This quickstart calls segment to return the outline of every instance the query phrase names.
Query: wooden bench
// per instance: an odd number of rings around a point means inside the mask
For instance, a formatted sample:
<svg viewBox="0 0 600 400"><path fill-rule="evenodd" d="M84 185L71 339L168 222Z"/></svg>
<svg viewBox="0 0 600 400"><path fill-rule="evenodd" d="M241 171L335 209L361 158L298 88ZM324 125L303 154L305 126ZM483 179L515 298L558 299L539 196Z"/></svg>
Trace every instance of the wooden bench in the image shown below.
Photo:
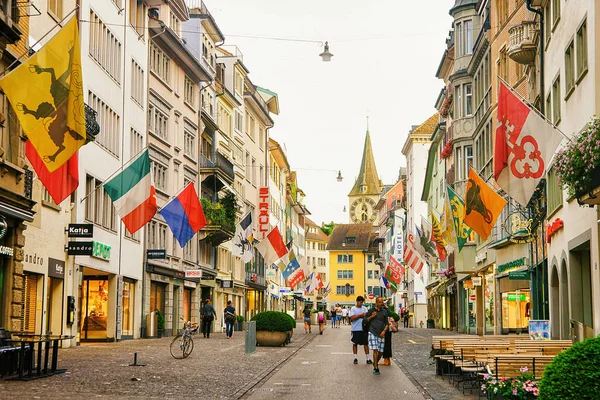
<svg viewBox="0 0 600 400"><path fill-rule="evenodd" d="M571 340L519 340L515 342L515 354L526 354L549 355L556 355L569 348L573 345Z"/></svg>
<svg viewBox="0 0 600 400"><path fill-rule="evenodd" d="M522 374L520 370L523 367L527 367L528 371L526 372L533 374L535 379L540 379L546 366L550 364L555 357L552 355L538 355L516 354L500 354L495 356L493 364L489 364L490 370L495 376L497 380L502 377L512 378Z"/></svg>

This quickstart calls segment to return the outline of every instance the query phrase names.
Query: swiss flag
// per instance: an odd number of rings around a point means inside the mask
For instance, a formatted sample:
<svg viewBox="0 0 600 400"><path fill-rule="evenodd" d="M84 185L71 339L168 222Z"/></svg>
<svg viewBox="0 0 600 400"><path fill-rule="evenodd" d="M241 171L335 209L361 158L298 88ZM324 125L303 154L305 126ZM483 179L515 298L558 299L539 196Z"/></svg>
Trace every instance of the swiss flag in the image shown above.
<svg viewBox="0 0 600 400"><path fill-rule="evenodd" d="M303 282L305 278L305 274L303 268L299 268L289 277L288 282L292 291L299 283Z"/></svg>
<svg viewBox="0 0 600 400"><path fill-rule="evenodd" d="M550 124L525 104L500 81L497 116L499 125L496 131L494 154L494 177L497 183L515 200L522 205L526 206L543 176L546 168L562 138L561 134Z"/></svg>

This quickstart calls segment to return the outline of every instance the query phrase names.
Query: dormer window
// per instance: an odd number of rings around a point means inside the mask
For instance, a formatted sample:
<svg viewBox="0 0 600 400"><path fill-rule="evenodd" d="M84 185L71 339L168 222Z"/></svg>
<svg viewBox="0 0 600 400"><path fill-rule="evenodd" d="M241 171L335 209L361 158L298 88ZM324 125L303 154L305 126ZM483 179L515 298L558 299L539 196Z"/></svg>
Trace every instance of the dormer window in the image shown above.
<svg viewBox="0 0 600 400"><path fill-rule="evenodd" d="M345 243L348 244L356 244L356 237L354 236L350 236L345 238Z"/></svg>

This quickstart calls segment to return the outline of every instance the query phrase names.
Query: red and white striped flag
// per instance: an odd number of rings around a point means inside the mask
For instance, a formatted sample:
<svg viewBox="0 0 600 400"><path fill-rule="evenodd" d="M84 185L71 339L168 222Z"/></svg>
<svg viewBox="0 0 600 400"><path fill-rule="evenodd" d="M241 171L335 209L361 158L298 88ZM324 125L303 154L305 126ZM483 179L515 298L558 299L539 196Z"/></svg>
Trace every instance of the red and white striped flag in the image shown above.
<svg viewBox="0 0 600 400"><path fill-rule="evenodd" d="M425 263L420 254L415 250L414 245L414 241L415 239L413 234L409 233L407 237L407 242L404 249L404 260L408 266L414 270L416 274L420 273Z"/></svg>

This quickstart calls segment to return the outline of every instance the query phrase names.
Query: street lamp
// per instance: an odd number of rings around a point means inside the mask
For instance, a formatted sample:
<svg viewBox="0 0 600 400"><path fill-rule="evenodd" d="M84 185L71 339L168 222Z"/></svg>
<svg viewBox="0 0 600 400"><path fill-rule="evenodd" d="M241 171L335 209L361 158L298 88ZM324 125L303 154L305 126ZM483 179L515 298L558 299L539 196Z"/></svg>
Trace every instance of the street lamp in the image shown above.
<svg viewBox="0 0 600 400"><path fill-rule="evenodd" d="M339 170L338 173L336 180L337 178L337 182L342 182L343 180L342 173L341 175L341 170Z"/></svg>
<svg viewBox="0 0 600 400"><path fill-rule="evenodd" d="M331 61L331 57L333 57L333 54L329 52L329 46L327 41L326 40L324 47L324 51L320 54L318 55L323 59L321 60L325 62L329 62Z"/></svg>

